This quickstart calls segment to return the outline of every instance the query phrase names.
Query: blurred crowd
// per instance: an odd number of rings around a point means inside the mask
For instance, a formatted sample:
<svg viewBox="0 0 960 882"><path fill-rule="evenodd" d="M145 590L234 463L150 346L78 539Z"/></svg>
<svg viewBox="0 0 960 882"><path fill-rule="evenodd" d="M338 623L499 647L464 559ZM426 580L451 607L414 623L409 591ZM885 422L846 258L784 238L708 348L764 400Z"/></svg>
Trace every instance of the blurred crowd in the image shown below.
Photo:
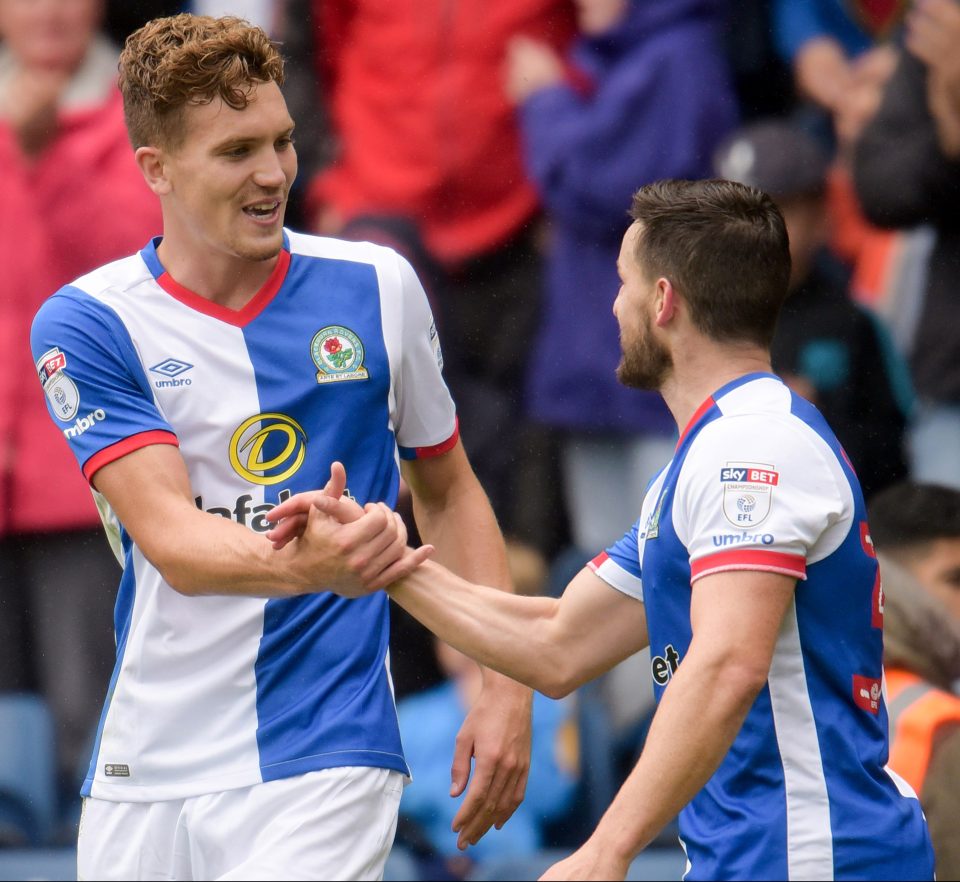
<svg viewBox="0 0 960 882"><path fill-rule="evenodd" d="M28 347L28 326L40 303L63 283L138 249L160 230L159 207L135 167L116 86L116 60L125 36L151 18L180 11L238 15L264 27L283 48L300 171L287 214L289 227L392 246L411 260L428 290L443 345L445 376L457 403L463 442L502 526L518 591L548 593L633 524L647 484L672 455L676 430L660 397L617 384L616 261L632 192L655 179L725 177L760 187L776 199L787 219L793 262L790 294L773 347L774 370L825 414L861 479L882 558L889 548L891 659L892 765L922 796L938 850L938 878L960 878L960 834L956 827L960 769L960 206L960 2L951 0L194 0L0 0L0 597L0 692L42 694L55 715L63 803L71 807L113 666L113 601L119 574L88 487L44 411ZM653 701L644 658L637 656L564 703L537 705L530 798L488 847L499 853L570 844L591 828L641 748ZM398 838L439 878L462 878L481 849L457 856L444 780L447 751L473 691L474 664L439 647L413 620L394 609L392 660L404 739L413 772Z"/></svg>

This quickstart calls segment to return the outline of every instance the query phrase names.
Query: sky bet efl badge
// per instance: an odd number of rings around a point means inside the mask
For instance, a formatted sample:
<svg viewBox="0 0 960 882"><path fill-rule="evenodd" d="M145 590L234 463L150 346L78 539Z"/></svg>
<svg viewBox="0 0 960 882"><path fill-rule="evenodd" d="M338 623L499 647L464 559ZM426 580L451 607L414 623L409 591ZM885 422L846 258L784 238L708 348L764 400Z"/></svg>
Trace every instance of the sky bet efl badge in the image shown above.
<svg viewBox="0 0 960 882"><path fill-rule="evenodd" d="M70 422L75 418L79 407L79 392L76 385L65 373L67 362L66 355L56 347L43 354L36 364L38 375L55 417L62 422Z"/></svg>
<svg viewBox="0 0 960 882"><path fill-rule="evenodd" d="M736 527L749 528L755 527L764 521L770 512L774 488L779 483L779 475L774 466L764 464L740 462L729 462L721 470L720 480L723 485L723 509L726 519Z"/></svg>
<svg viewBox="0 0 960 882"><path fill-rule="evenodd" d="M350 330L341 326L328 326L316 333L311 344L311 356L318 369L317 380L319 384L351 380L364 380L368 378L368 372L363 365L364 353L363 346L358 336Z"/></svg>

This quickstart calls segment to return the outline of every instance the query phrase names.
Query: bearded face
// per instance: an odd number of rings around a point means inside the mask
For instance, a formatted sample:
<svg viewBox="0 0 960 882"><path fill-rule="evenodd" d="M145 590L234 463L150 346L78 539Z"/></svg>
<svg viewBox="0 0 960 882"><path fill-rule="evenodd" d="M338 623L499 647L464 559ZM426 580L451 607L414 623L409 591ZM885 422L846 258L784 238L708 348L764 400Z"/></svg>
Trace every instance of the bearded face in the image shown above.
<svg viewBox="0 0 960 882"><path fill-rule="evenodd" d="M628 387L651 391L659 391L673 367L672 358L667 348L654 336L649 313L643 312L636 332L630 333L621 324L621 341L622 356L616 372L620 383Z"/></svg>

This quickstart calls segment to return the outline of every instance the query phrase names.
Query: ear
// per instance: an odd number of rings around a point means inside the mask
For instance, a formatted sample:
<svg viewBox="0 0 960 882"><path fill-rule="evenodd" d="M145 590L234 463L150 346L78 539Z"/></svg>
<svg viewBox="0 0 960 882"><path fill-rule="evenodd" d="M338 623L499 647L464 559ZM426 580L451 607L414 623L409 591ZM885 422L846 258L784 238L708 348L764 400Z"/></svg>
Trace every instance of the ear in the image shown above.
<svg viewBox="0 0 960 882"><path fill-rule="evenodd" d="M678 295L668 278L662 277L657 280L656 286L655 305L656 311L655 322L658 327L664 327L672 321L678 310Z"/></svg>
<svg viewBox="0 0 960 882"><path fill-rule="evenodd" d="M142 146L135 151L135 159L148 186L158 197L168 194L172 188L168 175L167 157L162 149L151 146Z"/></svg>

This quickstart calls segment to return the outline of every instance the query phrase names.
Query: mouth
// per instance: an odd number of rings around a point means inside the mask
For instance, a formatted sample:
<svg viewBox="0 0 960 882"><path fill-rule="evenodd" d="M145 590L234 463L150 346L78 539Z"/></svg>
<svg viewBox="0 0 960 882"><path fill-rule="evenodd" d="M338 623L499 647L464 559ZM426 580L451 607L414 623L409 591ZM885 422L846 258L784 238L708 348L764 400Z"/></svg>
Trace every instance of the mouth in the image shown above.
<svg viewBox="0 0 960 882"><path fill-rule="evenodd" d="M264 200L244 206L242 210L246 215L259 224L268 225L275 223L280 218L280 211L283 201L278 199L273 199L269 200Z"/></svg>

